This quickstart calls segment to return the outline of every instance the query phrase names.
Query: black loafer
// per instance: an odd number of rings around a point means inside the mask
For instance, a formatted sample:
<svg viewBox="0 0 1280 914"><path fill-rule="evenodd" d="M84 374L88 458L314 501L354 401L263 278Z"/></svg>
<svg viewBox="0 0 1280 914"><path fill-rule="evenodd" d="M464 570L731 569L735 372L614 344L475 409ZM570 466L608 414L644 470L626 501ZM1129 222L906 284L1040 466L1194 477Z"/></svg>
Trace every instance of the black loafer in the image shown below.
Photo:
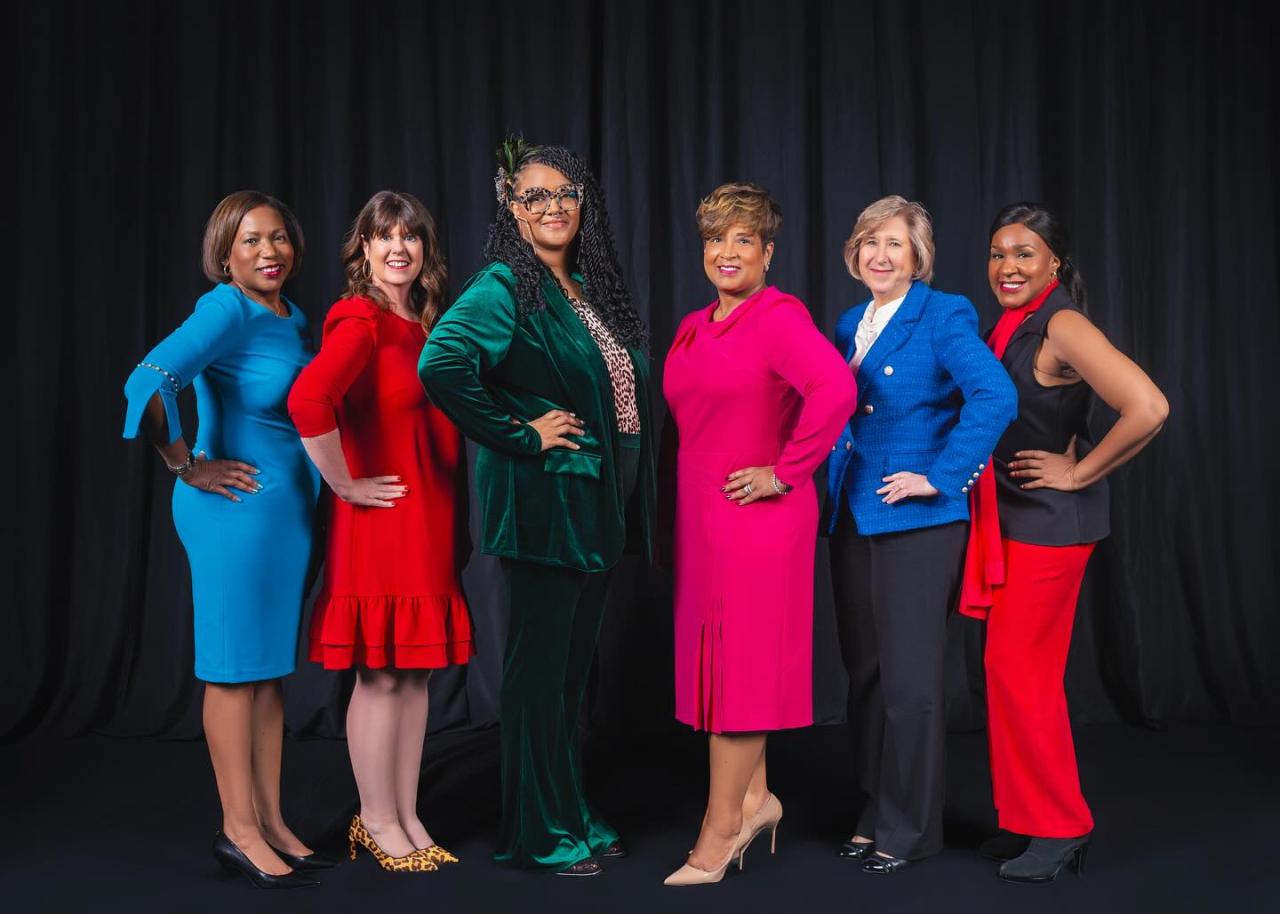
<svg viewBox="0 0 1280 914"><path fill-rule="evenodd" d="M845 859L862 860L874 853L875 846L873 842L859 843L860 842L847 841L842 844L838 852L838 856Z"/></svg>
<svg viewBox="0 0 1280 914"><path fill-rule="evenodd" d="M628 851L620 840L616 840L607 847L600 855L603 858L611 859L618 858L623 858L628 856Z"/></svg>
<svg viewBox="0 0 1280 914"><path fill-rule="evenodd" d="M880 875L893 874L911 865L912 861L901 858L889 857L874 853L864 859L861 867L863 872Z"/></svg>
<svg viewBox="0 0 1280 914"><path fill-rule="evenodd" d="M597 876L603 872L603 868L596 858L590 857L555 871L556 876L575 876L580 877Z"/></svg>
<svg viewBox="0 0 1280 914"><path fill-rule="evenodd" d="M281 889L319 886L319 881L296 870L282 875L269 874L257 868L233 841L232 842L220 829L216 834L212 850L215 857L228 871L241 874L254 886L261 889Z"/></svg>
<svg viewBox="0 0 1280 914"><path fill-rule="evenodd" d="M273 847L272 848L281 859L294 869L304 871L326 869L335 867L339 860L335 857L317 852L304 856L293 855Z"/></svg>

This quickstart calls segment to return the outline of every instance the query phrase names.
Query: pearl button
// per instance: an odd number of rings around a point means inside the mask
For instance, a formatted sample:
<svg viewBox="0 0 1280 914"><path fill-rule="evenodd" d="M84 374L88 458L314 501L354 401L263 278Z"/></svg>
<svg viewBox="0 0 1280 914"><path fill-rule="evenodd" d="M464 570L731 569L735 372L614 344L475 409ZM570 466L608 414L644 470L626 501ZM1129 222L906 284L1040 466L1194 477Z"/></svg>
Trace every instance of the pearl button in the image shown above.
<svg viewBox="0 0 1280 914"><path fill-rule="evenodd" d="M966 494L969 492L969 488L970 487L966 486L961 489L962 494Z"/></svg>
<svg viewBox="0 0 1280 914"><path fill-rule="evenodd" d="M891 365L886 365L883 370L883 372L886 376L890 376L894 374L894 369Z"/></svg>
<svg viewBox="0 0 1280 914"><path fill-rule="evenodd" d="M980 471L985 469L985 463L981 463L977 466Z"/></svg>
<svg viewBox="0 0 1280 914"><path fill-rule="evenodd" d="M831 449L834 453L837 449L837 446L833 444Z"/></svg>
<svg viewBox="0 0 1280 914"><path fill-rule="evenodd" d="M852 443L850 442L846 442L845 445L845 450L849 452L852 448Z"/></svg>
<svg viewBox="0 0 1280 914"><path fill-rule="evenodd" d="M863 409L864 409L864 413L868 414L872 414L874 411L874 406L871 404L866 404Z"/></svg>

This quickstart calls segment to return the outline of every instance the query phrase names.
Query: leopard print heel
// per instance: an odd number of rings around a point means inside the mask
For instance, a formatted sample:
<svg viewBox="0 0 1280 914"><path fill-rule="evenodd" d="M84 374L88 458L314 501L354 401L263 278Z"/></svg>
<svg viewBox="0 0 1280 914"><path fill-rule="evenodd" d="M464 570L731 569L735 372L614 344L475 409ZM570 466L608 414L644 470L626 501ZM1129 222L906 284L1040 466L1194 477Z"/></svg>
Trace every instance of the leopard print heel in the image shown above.
<svg viewBox="0 0 1280 914"><path fill-rule="evenodd" d="M403 857L392 857L382 850L366 829L358 813L353 819L348 830L348 837L351 860L356 859L357 845L363 847L371 853L382 869L391 872L433 872L439 869L434 859L430 859L417 850Z"/></svg>
<svg viewBox="0 0 1280 914"><path fill-rule="evenodd" d="M460 862L456 856L438 844L434 844L430 847L417 849L416 853L421 855L427 859L438 865L443 864L455 864Z"/></svg>

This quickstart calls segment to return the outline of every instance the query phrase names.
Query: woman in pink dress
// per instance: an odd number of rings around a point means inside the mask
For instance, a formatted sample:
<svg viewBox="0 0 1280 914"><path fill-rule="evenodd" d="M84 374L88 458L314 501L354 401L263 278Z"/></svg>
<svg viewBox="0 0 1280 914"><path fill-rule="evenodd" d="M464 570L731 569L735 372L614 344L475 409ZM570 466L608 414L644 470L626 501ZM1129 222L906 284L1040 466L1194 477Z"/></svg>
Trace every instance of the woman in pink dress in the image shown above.
<svg viewBox="0 0 1280 914"><path fill-rule="evenodd" d="M783 808L767 787L764 762L767 731L811 725L813 567L819 508L811 475L828 453L855 406L855 387L851 372L799 300L765 284L782 212L765 189L748 182L717 187L698 207L697 219L704 242L704 270L719 294L716 302L687 316L677 332L665 365L664 392L671 411L667 440L677 448L674 567L676 718L710 734L710 793L701 832L686 864L665 881L669 886L717 882L761 830L775 830Z"/></svg>

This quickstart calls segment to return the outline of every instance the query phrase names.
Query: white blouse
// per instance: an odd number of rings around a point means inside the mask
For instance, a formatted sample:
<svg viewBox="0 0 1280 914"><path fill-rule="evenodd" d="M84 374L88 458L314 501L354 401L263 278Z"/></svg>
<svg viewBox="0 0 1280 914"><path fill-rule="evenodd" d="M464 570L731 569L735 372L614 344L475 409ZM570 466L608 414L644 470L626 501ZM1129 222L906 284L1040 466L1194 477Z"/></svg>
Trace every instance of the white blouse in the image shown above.
<svg viewBox="0 0 1280 914"><path fill-rule="evenodd" d="M906 296L904 295L877 308L873 303L868 306L856 330L855 337L855 352L849 363L856 374L866 354L901 305Z"/></svg>

